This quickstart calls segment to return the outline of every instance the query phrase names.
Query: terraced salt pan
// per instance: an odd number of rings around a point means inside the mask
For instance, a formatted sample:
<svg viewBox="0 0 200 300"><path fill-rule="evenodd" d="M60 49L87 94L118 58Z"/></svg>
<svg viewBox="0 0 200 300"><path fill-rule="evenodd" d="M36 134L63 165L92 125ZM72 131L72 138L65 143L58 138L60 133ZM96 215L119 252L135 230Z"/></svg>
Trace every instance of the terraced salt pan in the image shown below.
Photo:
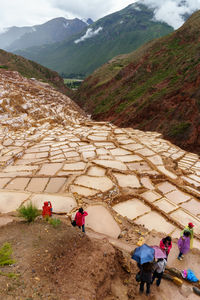
<svg viewBox="0 0 200 300"><path fill-rule="evenodd" d="M77 152L73 151L68 151L70 152L66 152L64 153L66 158L69 158L79 156L79 154Z"/></svg>
<svg viewBox="0 0 200 300"><path fill-rule="evenodd" d="M120 228L117 223L109 212L105 207L100 205L95 205L97 206L89 206L86 210L88 213L88 215L85 220L86 220L86 231L88 227L92 229L97 232L104 234L111 237L116 238L118 237L121 231Z"/></svg>
<svg viewBox="0 0 200 300"><path fill-rule="evenodd" d="M83 175L81 175L75 179L74 184L82 186L87 188L91 188L96 190L100 190L101 192L105 192L109 190L113 187L113 182L107 177L98 177Z"/></svg>
<svg viewBox="0 0 200 300"><path fill-rule="evenodd" d="M4 188L7 183L8 185L8 182L12 179L10 178L0 178L0 189Z"/></svg>
<svg viewBox="0 0 200 300"><path fill-rule="evenodd" d="M87 160L89 158L94 158L96 155L97 154L93 151L84 151L86 152L82 152L83 159Z"/></svg>
<svg viewBox="0 0 200 300"><path fill-rule="evenodd" d="M99 155L106 155L110 153L109 150L102 148L100 148L96 150L98 156Z"/></svg>
<svg viewBox="0 0 200 300"><path fill-rule="evenodd" d="M173 203L177 204L187 201L191 198L191 196L184 193L178 190L174 190L176 191L172 191L166 194L165 193L165 197L172 201Z"/></svg>
<svg viewBox="0 0 200 300"><path fill-rule="evenodd" d="M103 160L94 160L93 162L98 165L109 168L121 170L127 170L127 169L126 165L122 162L114 160L105 160L101 159Z"/></svg>
<svg viewBox="0 0 200 300"><path fill-rule="evenodd" d="M49 180L49 178L32 178L28 185L26 189L27 191L36 193L41 192L43 192Z"/></svg>
<svg viewBox="0 0 200 300"><path fill-rule="evenodd" d="M73 163L66 163L63 168L63 171L83 171L85 169L86 165L86 163L82 162L75 162Z"/></svg>
<svg viewBox="0 0 200 300"><path fill-rule="evenodd" d="M182 179L186 182L188 183L186 184L190 184L196 187L197 188L199 188L200 187L200 183L188 177L184 176L182 176Z"/></svg>
<svg viewBox="0 0 200 300"><path fill-rule="evenodd" d="M110 150L110 151L113 156L121 156L131 154L131 152L121 148L116 148L112 150Z"/></svg>
<svg viewBox="0 0 200 300"><path fill-rule="evenodd" d="M154 205L155 205L161 210L166 213L168 213L174 211L176 209L178 209L178 206L174 204L174 203L170 201L165 198L162 198L162 199L155 202L154 201Z"/></svg>
<svg viewBox="0 0 200 300"><path fill-rule="evenodd" d="M141 155L146 157L147 156L151 156L155 154L156 153L151 150L147 148L144 148L142 149L135 150L135 152Z"/></svg>
<svg viewBox="0 0 200 300"><path fill-rule="evenodd" d="M146 213L151 211L150 207L142 203L143 202L137 199L133 199L123 202L119 203L113 206L113 209L118 213L124 217L126 216L127 217L130 219L134 219Z"/></svg>
<svg viewBox="0 0 200 300"><path fill-rule="evenodd" d="M101 176L104 176L106 172L106 169L100 167L94 166L92 167L90 167L87 173L87 175L92 176L99 176L97 177Z"/></svg>
<svg viewBox="0 0 200 300"><path fill-rule="evenodd" d="M101 148L102 147L107 149L111 149L116 147L115 146L112 142L97 142L95 143L94 143L96 147L100 147Z"/></svg>
<svg viewBox="0 0 200 300"><path fill-rule="evenodd" d="M93 196L97 194L98 192L99 194L99 190L95 190L90 188L83 187L78 185L70 185L70 192L72 193L76 193L83 196L87 197L89 196Z"/></svg>
<svg viewBox="0 0 200 300"><path fill-rule="evenodd" d="M18 209L21 204L22 203L30 197L30 194L28 193L19 193L15 191L16 192L9 192L1 191L0 194L0 212L3 213L8 213L16 210L17 209Z"/></svg>
<svg viewBox="0 0 200 300"><path fill-rule="evenodd" d="M53 211L55 213L68 213L77 205L76 202L73 197L69 196L60 196L45 194L36 194L31 198L31 202L37 207L42 210L43 203L46 201L50 201L52 205ZM25 202L25 205L29 203L29 200Z"/></svg>
<svg viewBox="0 0 200 300"><path fill-rule="evenodd" d="M125 155L123 156L115 156L115 159L118 160L122 161L123 162L135 162L144 160L140 157L136 155Z"/></svg>
<svg viewBox="0 0 200 300"><path fill-rule="evenodd" d="M163 165L163 161L161 157L162 156L156 155L155 155L151 157L148 157L148 160L155 165Z"/></svg>
<svg viewBox="0 0 200 300"><path fill-rule="evenodd" d="M142 177L141 179L140 177L141 184L146 188L151 190L155 189L155 188L152 183L149 177Z"/></svg>
<svg viewBox="0 0 200 300"><path fill-rule="evenodd" d="M123 148L128 150L133 151L140 149L144 148L143 147L143 145L139 144L131 143L133 144L123 145Z"/></svg>
<svg viewBox="0 0 200 300"><path fill-rule="evenodd" d="M186 212L184 209L180 208L174 212L171 213L170 216L184 226L185 226L190 222L191 222L195 225L194 229L196 234L200 234L200 219L198 218L197 218L191 214Z"/></svg>
<svg viewBox="0 0 200 300"><path fill-rule="evenodd" d="M145 162L137 162L139 163L135 162L137 163L127 163L127 165L130 170L134 170L140 172L150 171L152 170L149 165Z"/></svg>
<svg viewBox="0 0 200 300"><path fill-rule="evenodd" d="M96 141L106 141L107 139L107 137L105 136L91 135L89 135L88 138L89 140Z"/></svg>
<svg viewBox="0 0 200 300"><path fill-rule="evenodd" d="M157 166L157 169L162 173L168 177L170 177L172 179L176 179L177 177L178 176L173 173L169 171L163 166Z"/></svg>
<svg viewBox="0 0 200 300"><path fill-rule="evenodd" d="M175 228L173 225L168 222L160 215L156 212L152 211L147 214L138 218L135 222L137 224L143 225L150 231L154 229L155 231L166 233L166 235L170 235L170 234Z"/></svg>
<svg viewBox="0 0 200 300"><path fill-rule="evenodd" d="M162 183L157 185L157 187L161 192L165 194L172 191L177 190L176 186L175 186L168 182L164 182Z"/></svg>
<svg viewBox="0 0 200 300"><path fill-rule="evenodd" d="M30 171L34 171L38 169L38 166L33 166L22 165L18 166L7 166L4 170L4 172L15 172Z"/></svg>
<svg viewBox="0 0 200 300"><path fill-rule="evenodd" d="M161 198L162 196L159 194L153 191L148 191L140 195L143 196L147 201L152 202L153 202Z"/></svg>
<svg viewBox="0 0 200 300"><path fill-rule="evenodd" d="M5 188L11 190L21 190L21 191L25 190L25 189L28 184L30 180L30 178L16 178L12 180Z"/></svg>
<svg viewBox="0 0 200 300"><path fill-rule="evenodd" d="M61 163L50 163L46 164L43 164L42 167L38 173L38 175L52 176L54 175L62 168L63 164Z"/></svg>
<svg viewBox="0 0 200 300"><path fill-rule="evenodd" d="M50 193L58 193L64 185L66 181L66 178L51 178L47 185L45 191L43 192Z"/></svg>
<svg viewBox="0 0 200 300"><path fill-rule="evenodd" d="M194 215L200 215L200 201L193 199L189 201L181 204L180 206L185 209L187 210Z"/></svg>
<svg viewBox="0 0 200 300"><path fill-rule="evenodd" d="M140 188L141 186L138 179L136 175L126 175L118 173L113 173L113 174L117 180L118 181L118 185L123 188L124 187L136 188Z"/></svg>

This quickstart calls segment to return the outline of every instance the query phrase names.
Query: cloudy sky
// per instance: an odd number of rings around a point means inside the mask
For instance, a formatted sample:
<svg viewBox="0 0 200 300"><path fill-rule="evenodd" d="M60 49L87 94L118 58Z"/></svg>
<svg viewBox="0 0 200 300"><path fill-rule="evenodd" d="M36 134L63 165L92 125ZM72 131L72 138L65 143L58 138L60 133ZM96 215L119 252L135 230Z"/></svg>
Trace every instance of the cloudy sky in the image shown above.
<svg viewBox="0 0 200 300"><path fill-rule="evenodd" d="M11 26L15 26L34 25L43 23L53 18L58 17L75 18L73 17L84 18L91 17L94 21L104 16L121 9L132 3L144 1L146 4L152 6L155 10L155 15L156 19L167 22L175 28L177 28L181 26L183 22L181 15L185 13L190 13L200 8L200 0L123 0L59 0L0 0L0 29Z"/></svg>

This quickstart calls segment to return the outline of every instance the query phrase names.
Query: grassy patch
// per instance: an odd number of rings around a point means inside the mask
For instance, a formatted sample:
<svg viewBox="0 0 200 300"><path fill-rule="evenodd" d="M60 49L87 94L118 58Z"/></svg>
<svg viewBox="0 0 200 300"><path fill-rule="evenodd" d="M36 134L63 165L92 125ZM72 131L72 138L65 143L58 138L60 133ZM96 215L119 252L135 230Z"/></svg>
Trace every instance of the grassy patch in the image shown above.
<svg viewBox="0 0 200 300"><path fill-rule="evenodd" d="M8 66L6 65L0 65L0 68L3 69L8 69Z"/></svg>
<svg viewBox="0 0 200 300"><path fill-rule="evenodd" d="M50 224L55 228L56 228L61 224L61 220L56 218L49 218L48 221L49 225Z"/></svg>
<svg viewBox="0 0 200 300"><path fill-rule="evenodd" d="M180 122L180 123L172 125L170 128L169 132L169 136L174 137L180 136L185 134L188 129L190 128L191 124L190 122Z"/></svg>
<svg viewBox="0 0 200 300"><path fill-rule="evenodd" d="M38 209L31 203L33 202L30 202L27 206L23 206L18 209L19 216L23 218L28 222L29 222L29 223L34 221L36 217L40 215L40 213Z"/></svg>
<svg viewBox="0 0 200 300"><path fill-rule="evenodd" d="M10 243L4 243L2 247L0 249L0 266L10 265L14 263L16 262L11 258L12 252L12 247Z"/></svg>

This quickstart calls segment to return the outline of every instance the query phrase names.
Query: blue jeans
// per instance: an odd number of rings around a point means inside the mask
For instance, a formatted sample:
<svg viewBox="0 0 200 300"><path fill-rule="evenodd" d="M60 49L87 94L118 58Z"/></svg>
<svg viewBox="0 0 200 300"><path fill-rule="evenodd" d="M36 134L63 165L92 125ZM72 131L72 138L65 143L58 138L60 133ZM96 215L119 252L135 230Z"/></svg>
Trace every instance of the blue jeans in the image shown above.
<svg viewBox="0 0 200 300"><path fill-rule="evenodd" d="M180 250L178 257L179 258L181 258L183 254Z"/></svg>
<svg viewBox="0 0 200 300"><path fill-rule="evenodd" d="M82 226L82 232L86 233L85 232L85 224L83 224L83 225L78 227L81 229Z"/></svg>

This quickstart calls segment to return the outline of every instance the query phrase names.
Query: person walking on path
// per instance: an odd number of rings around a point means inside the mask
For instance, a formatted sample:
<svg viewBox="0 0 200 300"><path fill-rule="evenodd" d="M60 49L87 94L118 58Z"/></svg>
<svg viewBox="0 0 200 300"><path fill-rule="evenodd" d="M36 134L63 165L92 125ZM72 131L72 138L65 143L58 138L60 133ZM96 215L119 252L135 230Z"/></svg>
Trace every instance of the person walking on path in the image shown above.
<svg viewBox="0 0 200 300"><path fill-rule="evenodd" d="M86 233L85 232L85 216L86 216L89 214L85 211L84 211L82 207L80 208L79 209L75 216L76 225L80 228L82 227L82 232Z"/></svg>
<svg viewBox="0 0 200 300"><path fill-rule="evenodd" d="M168 236L164 238L160 241L160 247L164 252L164 254L165 252L167 257L166 260L167 260L169 254L172 247L172 241L170 236Z"/></svg>
<svg viewBox="0 0 200 300"><path fill-rule="evenodd" d="M187 230L186 230L183 232L183 236L180 237L178 241L179 254L177 258L180 260L184 259L183 258L183 254L185 254L189 252L190 248L190 232Z"/></svg>
<svg viewBox="0 0 200 300"><path fill-rule="evenodd" d="M159 258L157 262L154 265L154 270L152 279L151 283L152 285L154 281L156 277L157 278L156 283L157 286L159 286L161 282L162 276L164 272L165 268L167 264L167 263L166 259L162 258Z"/></svg>
<svg viewBox="0 0 200 300"><path fill-rule="evenodd" d="M152 279L153 268L153 264L149 262L146 263L142 264L143 265L138 264L138 266L140 269L140 280L141 278L140 286L140 290L139 288L140 293L143 293L144 291L144 286L146 282L146 295L149 295L150 293L150 287Z"/></svg>
<svg viewBox="0 0 200 300"><path fill-rule="evenodd" d="M182 237L184 233L184 231L189 231L190 233L190 249L194 248L193 247L193 242L194 232L193 227L194 227L193 223L189 222L191 223L188 223L188 224L183 230L181 234Z"/></svg>

